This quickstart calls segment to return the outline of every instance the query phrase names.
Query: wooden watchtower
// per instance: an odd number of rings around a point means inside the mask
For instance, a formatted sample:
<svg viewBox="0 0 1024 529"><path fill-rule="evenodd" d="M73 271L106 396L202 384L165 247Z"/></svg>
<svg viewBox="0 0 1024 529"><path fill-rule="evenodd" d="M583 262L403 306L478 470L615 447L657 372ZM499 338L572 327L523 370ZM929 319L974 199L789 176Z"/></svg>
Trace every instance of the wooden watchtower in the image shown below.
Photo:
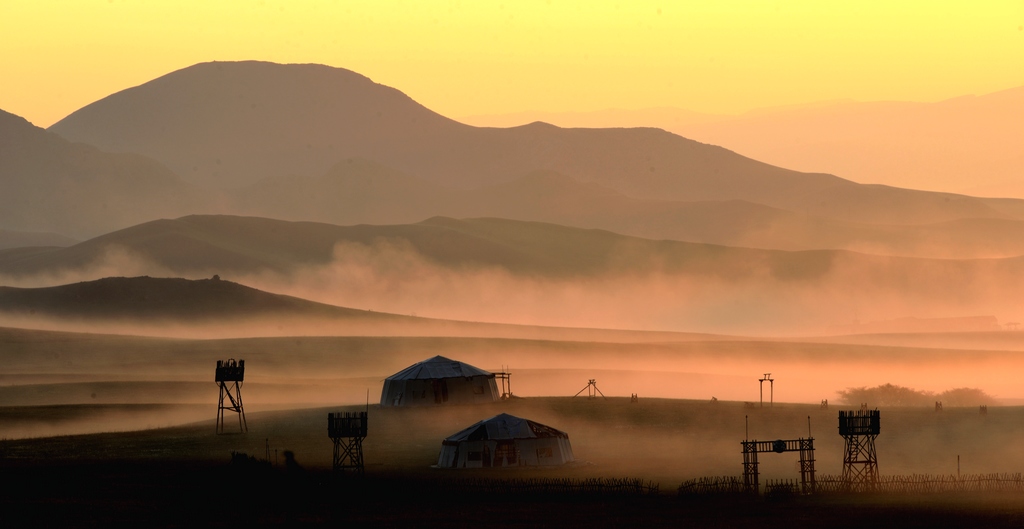
<svg viewBox="0 0 1024 529"><path fill-rule="evenodd" d="M358 412L328 413L328 435L332 440L334 445L333 456L333 470L337 472L350 470L360 475L364 473L364 462L362 446L363 440L367 435L368 412Z"/></svg>
<svg viewBox="0 0 1024 529"><path fill-rule="evenodd" d="M856 411L839 411L839 432L845 441L843 468L842 474L844 485L848 490L873 490L877 485L879 476L875 440L880 432L880 414L878 410L862 410Z"/></svg>
<svg viewBox="0 0 1024 529"><path fill-rule="evenodd" d="M237 413L239 418L239 426L242 433L247 432L247 428L240 389L244 379L244 360L227 359L223 361L218 359L215 376L215 381L219 387L219 395L217 417L217 434L223 433L225 424L224 417L225 410ZM226 396L228 403L224 402Z"/></svg>

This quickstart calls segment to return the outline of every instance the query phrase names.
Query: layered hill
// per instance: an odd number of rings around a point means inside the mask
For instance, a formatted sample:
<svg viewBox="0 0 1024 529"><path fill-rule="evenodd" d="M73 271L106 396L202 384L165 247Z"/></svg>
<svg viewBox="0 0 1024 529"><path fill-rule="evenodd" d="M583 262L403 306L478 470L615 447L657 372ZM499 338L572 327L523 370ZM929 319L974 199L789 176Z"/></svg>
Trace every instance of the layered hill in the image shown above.
<svg viewBox="0 0 1024 529"><path fill-rule="evenodd" d="M9 315L31 315L93 320L105 320L112 319L138 321L168 319L189 321L228 320L274 316L329 318L373 317L382 318L390 316L322 304L287 296L269 293L218 278L198 280L173 278L131 277L110 277L92 281L42 288L0 287L0 311Z"/></svg>
<svg viewBox="0 0 1024 529"><path fill-rule="evenodd" d="M822 215L810 215L741 200L705 201L683 201L636 199L593 183L584 183L554 172L540 171L503 183L467 189L442 186L364 159L347 159L320 177L297 176L266 179L237 191L229 209L241 214L292 220L300 210L301 219L343 225L363 223L374 224L414 223L434 215L461 218L493 217L551 223L574 227L603 229L637 237L781 250L844 249L877 254L937 258L985 258L1024 255L1024 222L1013 219L991 218L967 218L913 226L842 221Z"/></svg>
<svg viewBox="0 0 1024 529"><path fill-rule="evenodd" d="M156 161L134 153L112 154L84 144L71 142L53 133L35 126L20 117L0 111L0 226L13 231L55 232L76 237L86 237L167 215L179 215L184 211L190 211L200 198L173 173ZM48 241L41 239L34 243L53 244L54 239Z"/></svg>
<svg viewBox="0 0 1024 529"><path fill-rule="evenodd" d="M948 274L1016 269L1024 258L963 260L886 257L837 250L777 251L630 237L602 230L572 228L553 224L490 218L462 219L435 217L415 224L341 226L312 222L290 222L254 217L198 215L143 223L68 247L13 249L0 251L0 273L10 276L49 274L92 266L116 251L158 271L184 275L220 273L292 272L306 267L332 263L346 247L391 244L446 268L497 267L515 274L557 277L578 277L626 274L706 274L736 279L767 271L769 278L799 281L813 281L840 264L871 270L879 281L928 282L920 272L927 270Z"/></svg>
<svg viewBox="0 0 1024 529"><path fill-rule="evenodd" d="M146 223L65 248L0 251L0 274L8 284L40 284L53 278L96 279L119 267L140 275L207 277L216 274L264 289L340 305L449 319L569 326L604 326L615 320L633 328L711 332L762 332L769 328L803 332L861 321L907 317L942 317L990 315L1013 320L1023 288L1016 279L1024 272L1024 258L959 260L885 257L846 251L823 250L787 252L637 238L603 231L500 219L455 219L439 217L415 224L346 226L229 216L192 216Z"/></svg>
<svg viewBox="0 0 1024 529"><path fill-rule="evenodd" d="M499 342L503 339L591 341L635 344L656 342L721 341L730 337L694 333L530 326L443 320L347 308L264 291L218 278L196 279L143 277L111 277L47 287L29 288L0 287L0 331L7 336L38 336L50 342L61 341L61 336L22 329L49 329L90 333L94 337L99 333L168 336L188 338L319 335L344 336L409 336L480 337ZM110 351L102 350L97 353L104 356ZM134 341L127 349L138 348Z"/></svg>
<svg viewBox="0 0 1024 529"><path fill-rule="evenodd" d="M1020 204L995 204L965 196L904 190L880 186L863 186L829 175L788 171L657 129L564 129L541 123L506 129L470 127L437 115L394 89L382 86L354 72L323 66L243 62L198 64L112 95L83 108L50 127L57 134L111 151L140 153L160 161L189 181L215 187L237 186L284 175L319 176L344 158L365 158L433 183L464 188L508 182L539 170L553 171L585 183L594 183L635 198L684 201L742 200L845 221L891 224L923 224L970 218L1024 218Z"/></svg>

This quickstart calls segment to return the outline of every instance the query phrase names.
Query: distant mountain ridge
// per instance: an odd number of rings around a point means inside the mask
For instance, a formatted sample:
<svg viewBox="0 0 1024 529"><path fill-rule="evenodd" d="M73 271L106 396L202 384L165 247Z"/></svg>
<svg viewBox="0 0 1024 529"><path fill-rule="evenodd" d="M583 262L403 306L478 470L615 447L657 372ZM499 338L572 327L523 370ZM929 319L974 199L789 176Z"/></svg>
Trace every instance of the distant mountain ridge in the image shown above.
<svg viewBox="0 0 1024 529"><path fill-rule="evenodd" d="M241 62L198 64L104 98L73 113L49 129L65 137L117 152L138 152L159 160L190 181L218 187L237 186L283 175L318 176L346 158L365 158L437 184L465 188L507 182L539 170L556 172L585 183L592 182L634 198L685 201L712 200L742 200L838 220L890 224L921 224L968 218L1021 218L1022 206L1011 212L971 197L859 185L831 175L800 173L754 161L722 148L703 144L657 129L562 129L541 122L508 129L475 128L458 123L428 110L394 89L378 85L357 73L324 66Z"/></svg>
<svg viewBox="0 0 1024 529"><path fill-rule="evenodd" d="M178 214L183 210L191 210L202 198L158 162L135 153L111 154L81 143L72 143L53 133L37 127L15 115L0 111L0 227L15 231L52 232L78 237L90 236L161 216Z"/></svg>
<svg viewBox="0 0 1024 529"><path fill-rule="evenodd" d="M1024 254L1024 201L970 197L855 184L830 176L791 172L654 129L563 129L540 123L509 129L472 128L431 112L395 89L381 86L354 72L323 66L248 62L198 64L88 105L50 129L104 145L104 151L64 139L7 113L0 115L0 229L61 233L84 239L159 218L175 218L191 214L231 214L339 224L413 224L434 216L461 218L495 217L601 229L638 237L781 250L842 249L886 255L950 258L1007 257ZM236 176L247 184L215 190L183 181L163 163L141 155L108 151L146 149L192 181L228 185Z"/></svg>
<svg viewBox="0 0 1024 529"><path fill-rule="evenodd" d="M1006 196L1024 198L1024 180L1021 176L1024 158L1019 148L1024 142L1024 85L982 95L957 97L932 103L889 101L863 102L842 100L756 110L738 115L705 115L674 108L585 112L522 112L514 114L468 117L463 121L480 126L517 126L540 119L564 127L658 127L686 137L722 146L767 163L797 170L827 172L859 182L877 183L906 188L950 191L979 196Z"/></svg>

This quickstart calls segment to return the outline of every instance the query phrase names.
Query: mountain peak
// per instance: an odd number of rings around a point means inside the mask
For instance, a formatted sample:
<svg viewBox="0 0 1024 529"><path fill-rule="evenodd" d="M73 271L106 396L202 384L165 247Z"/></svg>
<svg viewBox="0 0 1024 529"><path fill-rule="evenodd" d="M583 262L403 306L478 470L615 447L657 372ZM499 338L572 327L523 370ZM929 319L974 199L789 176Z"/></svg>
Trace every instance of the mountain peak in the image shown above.
<svg viewBox="0 0 1024 529"><path fill-rule="evenodd" d="M256 61L200 63L171 73L89 104L53 125L50 130L70 140L88 143L109 151L141 153L160 160L186 180L218 187L231 187L285 174L319 175L344 158L363 156L381 141L409 141L441 128L465 127L428 110L398 90L378 84L351 70L313 64L280 64Z"/></svg>

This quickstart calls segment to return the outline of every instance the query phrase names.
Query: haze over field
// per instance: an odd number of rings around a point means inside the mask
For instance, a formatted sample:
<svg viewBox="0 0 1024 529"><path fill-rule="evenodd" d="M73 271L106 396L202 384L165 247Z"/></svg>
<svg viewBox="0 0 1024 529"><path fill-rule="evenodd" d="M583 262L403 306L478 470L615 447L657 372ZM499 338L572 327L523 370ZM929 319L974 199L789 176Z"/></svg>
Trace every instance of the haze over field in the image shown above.
<svg viewBox="0 0 1024 529"><path fill-rule="evenodd" d="M956 260L889 257L842 251L770 251L628 237L609 232L499 219L454 219L439 217L408 225L344 227L317 223L296 223L249 217L195 216L147 223L68 247L0 250L0 275L8 285L42 287L115 275L204 278L217 274L258 288L340 306L436 318L513 324L773 335L853 332L859 322L896 319L911 316L926 318L993 315L1005 322L1019 319L1017 278L1022 264L1021 258ZM999 326L994 317L984 330ZM938 287L951 281L958 289Z"/></svg>
<svg viewBox="0 0 1024 529"><path fill-rule="evenodd" d="M7 395L25 404L84 405L83 395L110 393L102 405L132 402L156 361L182 338L212 339L190 344L209 356L243 356L251 346L268 366L305 354L302 370L261 374L265 406L317 401L301 381L316 378L316 361L335 361L326 376L342 388L328 398L352 403L388 372L433 351L457 354L490 367L513 361L524 375L521 392L537 395L599 375L611 392L676 398L752 400L751 372L782 369L780 398L812 402L846 389L896 383L936 395L968 384L1007 402L1024 397L1015 387L1024 266L1024 201L1015 189L1022 166L1022 12L1017 4L992 2L984 7L841 5L795 2L740 7L547 3L436 8L268 3L217 6L71 5L45 15L29 2L12 4L0 19L0 35L24 45L0 50L0 241L0 325L13 328L19 366ZM152 337L137 341L139 364L120 354L104 358L59 330ZM158 381L186 402L201 377L186 369ZM349 377L340 377L340 358L365 362ZM51 349L50 339L69 346L69 357ZM302 343L326 335L312 352ZM117 337L95 340L118 350Z"/></svg>
<svg viewBox="0 0 1024 529"><path fill-rule="evenodd" d="M11 192L8 224L20 230L60 231L88 240L0 249L0 277L9 287L0 292L6 325L168 335L409 334L556 338L581 335L557 327L778 336L920 331L993 331L1020 320L1018 283L1024 239L1024 202L858 184L832 175L794 172L657 129L564 129L541 123L507 129L469 127L433 112L396 90L345 69L248 61L200 63L87 105L44 131L12 115L4 119L2 180ZM60 215L49 215L29 193L42 184L71 192L46 195ZM209 278L219 274L226 282L109 278L113 276Z"/></svg>
<svg viewBox="0 0 1024 529"><path fill-rule="evenodd" d="M518 2L48 1L8 0L0 8L0 473L11 490L0 497L6 526L146 525L531 526L971 527L1024 527L1024 481L1020 480L1024 354L1024 2L697 2L526 0ZM543 468L437 469L440 441L476 422L506 412L568 434L576 460ZM768 454L757 464L768 501L741 501L736 494L690 496L677 483L741 473L740 439L799 443L801 462ZM836 409L881 410L877 447L882 489L849 480L850 444L835 429ZM358 478L338 468L342 444L323 428L324 412L367 412L369 424L360 458ZM541 463L546 452L498 440L462 453L473 465ZM226 424L213 425L225 359L238 383ZM811 464L821 479L809 494L786 493L789 481ZM463 381L436 375L456 371L502 389L459 396ZM396 395L394 373L431 372ZM910 483L896 474L913 475L914 495L888 494Z"/></svg>

